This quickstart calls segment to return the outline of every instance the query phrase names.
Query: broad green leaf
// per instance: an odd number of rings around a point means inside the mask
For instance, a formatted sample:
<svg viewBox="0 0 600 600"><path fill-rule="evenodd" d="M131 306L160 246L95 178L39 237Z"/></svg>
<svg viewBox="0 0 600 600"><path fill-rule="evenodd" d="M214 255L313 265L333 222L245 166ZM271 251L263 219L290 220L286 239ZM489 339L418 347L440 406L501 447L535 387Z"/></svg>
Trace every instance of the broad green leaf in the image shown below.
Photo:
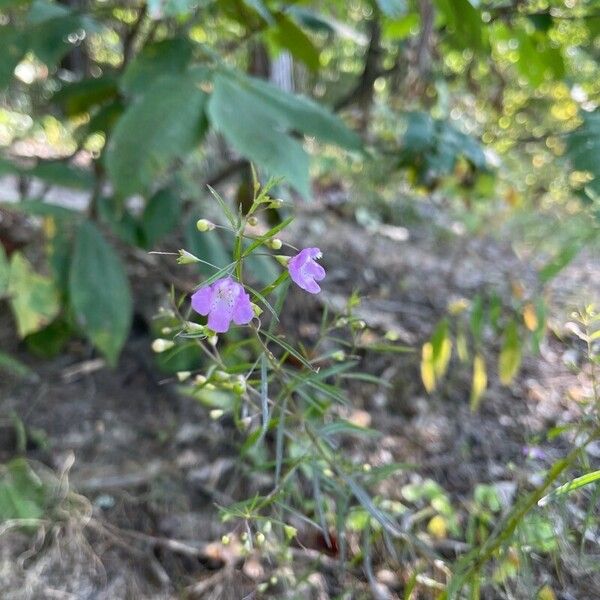
<svg viewBox="0 0 600 600"><path fill-rule="evenodd" d="M300 132L313 136L322 141L334 144L342 148L353 151L362 151L362 142L358 134L350 130L340 118L332 113L329 109L302 95L295 95L287 93L272 85L260 79L246 77L242 79L236 79L250 92L258 96L258 100L266 104L269 111L279 122L283 128Z"/></svg>
<svg viewBox="0 0 600 600"><path fill-rule="evenodd" d="M181 208L179 199L170 189L162 189L151 197L147 204L141 219L141 227L146 248L153 248L155 244L168 234L178 225L181 214Z"/></svg>
<svg viewBox="0 0 600 600"><path fill-rule="evenodd" d="M564 75L564 64L560 50L551 47L545 35L537 32L530 36L526 32L522 31L518 33L519 47L519 58L517 65L520 72L532 85L537 86L541 85L546 79L559 78Z"/></svg>
<svg viewBox="0 0 600 600"><path fill-rule="evenodd" d="M513 320L507 326L505 330L503 343L499 358L499 375L501 383L508 386L512 381L520 368L521 360L521 342L517 325Z"/></svg>
<svg viewBox="0 0 600 600"><path fill-rule="evenodd" d="M193 47L191 42L187 38L180 37L152 43L144 47L140 53L130 62L122 78L120 84L124 92L128 94L136 94L144 92L153 84L156 79L165 75L182 75L190 61Z"/></svg>
<svg viewBox="0 0 600 600"><path fill-rule="evenodd" d="M136 246L143 246L142 233L138 222L125 205L119 198L110 197L108 198L100 198L97 202L97 208L99 217L101 222L106 224L118 237L128 244Z"/></svg>
<svg viewBox="0 0 600 600"><path fill-rule="evenodd" d="M206 96L196 85L183 75L167 75L154 82L138 100L131 104L115 126L107 149L106 164L109 175L118 193L125 196L144 192L160 177L166 172L173 160L187 153L198 143L206 128L204 114Z"/></svg>
<svg viewBox="0 0 600 600"><path fill-rule="evenodd" d="M448 35L455 45L461 49L470 48L477 51L483 49L486 40L480 11L468 0L434 0L437 7L444 19L448 30Z"/></svg>
<svg viewBox="0 0 600 600"><path fill-rule="evenodd" d="M118 90L116 78L108 74L101 77L84 79L66 84L52 96L52 101L57 103L62 109L67 116L76 116L87 112L93 107L104 103L116 97Z"/></svg>
<svg viewBox="0 0 600 600"><path fill-rule="evenodd" d="M596 470L574 479L560 486L547 495L541 498L538 502L538 506L544 506L557 497L570 493L585 486L595 482L600 481L600 470Z"/></svg>
<svg viewBox="0 0 600 600"><path fill-rule="evenodd" d="M588 192L587 195L592 198L596 198L600 196L600 110L596 109L594 112L588 113L582 112L583 123L576 129L567 136L567 156L576 170L587 172L594 178L584 188L583 192Z"/></svg>
<svg viewBox="0 0 600 600"><path fill-rule="evenodd" d="M240 153L252 160L275 176L282 176L306 198L310 195L308 172L309 160L300 143L293 139L283 130L282 120L253 90L230 77L220 75L215 78L213 91L208 106L208 112L211 122Z"/></svg>
<svg viewBox="0 0 600 600"><path fill-rule="evenodd" d="M312 71L318 71L320 64L320 53L311 40L294 21L284 14L280 12L276 18L277 26L270 30L269 39L281 48L287 49L295 58L303 63Z"/></svg>
<svg viewBox="0 0 600 600"><path fill-rule="evenodd" d="M104 354L111 365L115 365L121 349L128 335L131 322L133 309L129 283L122 264L118 256L102 235L95 225L90 222L84 222L77 232L71 266L69 283L71 304L76 320L85 336Z"/></svg>
<svg viewBox="0 0 600 600"><path fill-rule="evenodd" d="M25 54L27 49L27 45L26 40L22 32L14 28L4 26L0 28L0 89L4 89L12 81L14 70Z"/></svg>
<svg viewBox="0 0 600 600"><path fill-rule="evenodd" d="M18 458L5 465L0 467L0 522L13 519L34 519L42 517L50 499L51 490L47 488L31 468L25 459Z"/></svg>
<svg viewBox="0 0 600 600"><path fill-rule="evenodd" d="M63 162L51 161L38 162L36 166L28 170L24 170L23 173L41 179L47 183L53 185L77 189L88 190L92 188L94 181L92 174L88 171L80 168L74 167Z"/></svg>
<svg viewBox="0 0 600 600"><path fill-rule="evenodd" d="M35 355L44 358L51 358L58 355L72 336L73 331L69 324L63 318L58 318L45 328L28 336L25 341L28 351Z"/></svg>
<svg viewBox="0 0 600 600"><path fill-rule="evenodd" d="M16 321L18 334L22 337L41 329L53 320L60 311L60 305L58 292L52 279L36 273L21 253L17 252L11 256L8 286L8 294L10 298L10 304Z"/></svg>
<svg viewBox="0 0 600 600"><path fill-rule="evenodd" d="M396 20L385 22L383 29L384 37L394 40L400 40L405 38L419 30L420 18L417 13L410 13L403 17Z"/></svg>

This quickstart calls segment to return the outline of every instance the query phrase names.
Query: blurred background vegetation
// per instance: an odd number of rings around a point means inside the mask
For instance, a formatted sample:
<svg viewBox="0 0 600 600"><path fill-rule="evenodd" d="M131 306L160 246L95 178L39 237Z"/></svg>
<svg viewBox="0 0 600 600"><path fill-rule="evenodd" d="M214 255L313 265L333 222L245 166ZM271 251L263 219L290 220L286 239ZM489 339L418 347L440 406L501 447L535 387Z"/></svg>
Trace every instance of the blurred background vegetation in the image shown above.
<svg viewBox="0 0 600 600"><path fill-rule="evenodd" d="M600 4L595 0L379 0L375 1L179 0L115 3L110 0L0 0L0 588L3 598L113 598L188 597L441 598L598 598L598 498L598 321L593 306L600 298ZM318 360L307 348L319 346L327 318L345 319L360 372L352 379L335 366L319 380L347 394L347 403L327 410L347 424L336 429L335 449L348 450L370 495L356 487L323 489L300 473L272 519L288 508L296 521L272 540L260 517L256 530L232 529L228 523L244 514L239 506L218 522L216 508L247 500L272 488L272 451L249 453L240 423L222 419L222 406L177 389L178 378L206 367L197 347L177 346L153 356L150 343L171 326L168 297L184 296L213 272L203 264L176 268L173 254L182 247L220 268L227 264L234 242L224 230L198 234L199 216L223 223L222 208L206 186L218 189L235 212L247 213L254 199L253 167L261 181L281 178L270 194L279 201L257 224L259 236L295 215L286 242L321 247L329 277L319 300L294 297L281 320L302 361ZM251 283L261 289L279 276L277 266L259 252L250 259ZM395 516L406 536L390 542L381 510ZM235 364L240 336L230 334L222 350ZM58 567L62 555L77 557L77 574ZM338 350L333 338L321 346L335 364ZM383 436L358 435L348 424ZM573 479L572 489L546 494Z"/></svg>

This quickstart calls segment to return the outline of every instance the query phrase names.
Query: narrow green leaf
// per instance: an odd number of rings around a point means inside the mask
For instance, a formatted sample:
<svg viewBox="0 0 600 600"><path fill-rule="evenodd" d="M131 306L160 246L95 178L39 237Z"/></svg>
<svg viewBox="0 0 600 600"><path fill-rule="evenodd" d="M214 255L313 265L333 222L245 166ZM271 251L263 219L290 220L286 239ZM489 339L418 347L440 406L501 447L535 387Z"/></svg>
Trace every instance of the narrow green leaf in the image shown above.
<svg viewBox="0 0 600 600"><path fill-rule="evenodd" d="M538 502L538 506L545 506L552 500L562 495L570 493L585 486L600 480L600 470L597 470L576 478L560 486L547 495L541 498Z"/></svg>

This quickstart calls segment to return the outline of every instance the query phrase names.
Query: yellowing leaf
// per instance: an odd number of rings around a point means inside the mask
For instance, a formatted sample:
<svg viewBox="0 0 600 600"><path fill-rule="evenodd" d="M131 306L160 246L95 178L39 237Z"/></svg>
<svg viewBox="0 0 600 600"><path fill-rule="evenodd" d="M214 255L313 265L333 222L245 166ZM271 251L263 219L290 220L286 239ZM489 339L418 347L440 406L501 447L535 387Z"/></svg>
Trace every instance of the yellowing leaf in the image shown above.
<svg viewBox="0 0 600 600"><path fill-rule="evenodd" d="M432 343L428 342L423 345L422 351L421 370L421 377L425 388L428 393L430 393L435 390L436 384L435 375L435 371L433 363L433 348Z"/></svg>
<svg viewBox="0 0 600 600"><path fill-rule="evenodd" d="M469 359L469 352L468 348L467 339L463 332L458 334L456 341L457 353L460 361L464 363Z"/></svg>
<svg viewBox="0 0 600 600"><path fill-rule="evenodd" d="M22 338L41 329L50 323L57 315L60 309L59 295L52 279L36 273L22 254L17 252L11 258L8 282L8 293L12 310L16 321L18 334Z"/></svg>
<svg viewBox="0 0 600 600"><path fill-rule="evenodd" d="M503 344L499 358L499 375L501 383L505 385L509 385L517 373L521 363L521 344L516 323L512 320L506 328Z"/></svg>
<svg viewBox="0 0 600 600"><path fill-rule="evenodd" d="M556 596L552 588L546 583L539 591L537 596L537 600L556 600Z"/></svg>
<svg viewBox="0 0 600 600"><path fill-rule="evenodd" d="M436 377L439 378L443 377L447 370L448 365L451 357L452 351L452 341L446 336L442 341L440 346L439 353L435 356L434 363L434 368Z"/></svg>
<svg viewBox="0 0 600 600"><path fill-rule="evenodd" d="M479 406L481 398L487 387L487 375L485 361L481 355L476 355L474 358L472 384L471 388L470 405L472 411L476 411Z"/></svg>
<svg viewBox="0 0 600 600"><path fill-rule="evenodd" d="M445 539L447 536L447 523L445 518L440 515L435 515L429 522L427 526L427 530L434 538L439 539Z"/></svg>
<svg viewBox="0 0 600 600"><path fill-rule="evenodd" d="M523 318L525 325L529 331L536 331L539 324L535 307L531 303L527 303L523 309Z"/></svg>

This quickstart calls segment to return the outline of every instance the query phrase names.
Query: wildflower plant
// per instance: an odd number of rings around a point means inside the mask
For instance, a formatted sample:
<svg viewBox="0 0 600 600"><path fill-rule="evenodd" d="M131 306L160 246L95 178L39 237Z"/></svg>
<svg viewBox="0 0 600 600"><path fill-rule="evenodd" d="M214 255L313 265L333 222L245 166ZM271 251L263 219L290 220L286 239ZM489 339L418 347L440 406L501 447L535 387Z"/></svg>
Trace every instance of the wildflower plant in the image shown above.
<svg viewBox="0 0 600 600"><path fill-rule="evenodd" d="M201 370L176 373L184 392L207 406L213 419L230 418L241 435L239 452L247 465L268 475L269 484L251 497L220 509L223 521L231 524L230 534L224 537L227 544L235 537L248 551L259 548L266 553L281 548L287 557L301 522L322 540L323 549L344 559L347 555L347 530L360 531L369 540L359 556L370 565L370 545L373 538L404 537L396 517L402 507L368 494L373 484L398 469L399 465L371 466L351 459L341 448L342 437L360 438L374 436L377 432L346 420L350 406L343 387L351 378L379 384L376 378L356 371L357 353L366 324L352 313L359 299L352 295L343 314L332 315L325 308L314 348L295 347L281 329L287 294L291 282L307 294L318 294L327 283L325 268L320 264L321 250L313 247L298 249L277 238L292 221L290 216L261 235L249 235L248 226L256 225L269 209L281 208L282 202L268 195L277 181L271 180L262 189L255 179L253 203L246 214L237 213L211 188L227 221L219 224L202 219L198 223L199 235L212 235L215 228L233 235L233 260L221 269L209 264L215 270L191 295L171 296L172 308L160 316L161 329L171 335L154 343L155 350L174 352L193 344L205 357ZM255 253L268 254L282 272L260 291L248 284L246 260ZM206 261L180 249L178 263L185 264Z"/></svg>

